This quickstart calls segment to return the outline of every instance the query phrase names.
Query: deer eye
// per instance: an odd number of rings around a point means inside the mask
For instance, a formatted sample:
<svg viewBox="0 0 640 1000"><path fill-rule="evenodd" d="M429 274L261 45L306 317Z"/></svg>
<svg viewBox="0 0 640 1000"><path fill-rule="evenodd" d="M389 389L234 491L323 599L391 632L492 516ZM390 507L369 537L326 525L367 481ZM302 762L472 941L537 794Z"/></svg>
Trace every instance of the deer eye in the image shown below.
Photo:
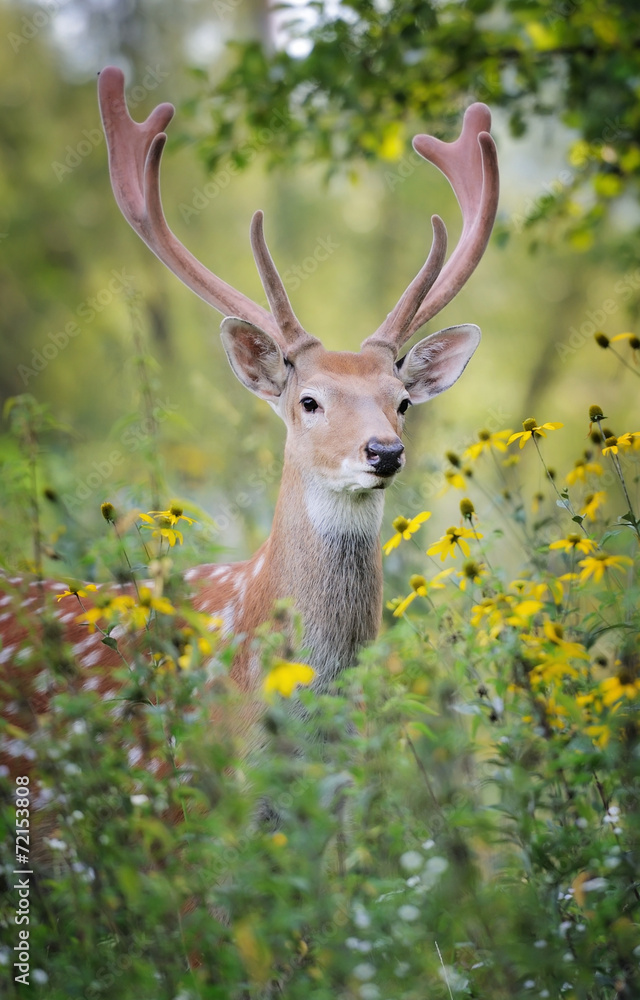
<svg viewBox="0 0 640 1000"><path fill-rule="evenodd" d="M398 413L402 415L405 414L411 404L411 402L408 398L404 398L401 402L398 408Z"/></svg>
<svg viewBox="0 0 640 1000"><path fill-rule="evenodd" d="M319 404L311 397L307 396L301 399L301 403L305 411L311 413L315 412L318 408Z"/></svg>

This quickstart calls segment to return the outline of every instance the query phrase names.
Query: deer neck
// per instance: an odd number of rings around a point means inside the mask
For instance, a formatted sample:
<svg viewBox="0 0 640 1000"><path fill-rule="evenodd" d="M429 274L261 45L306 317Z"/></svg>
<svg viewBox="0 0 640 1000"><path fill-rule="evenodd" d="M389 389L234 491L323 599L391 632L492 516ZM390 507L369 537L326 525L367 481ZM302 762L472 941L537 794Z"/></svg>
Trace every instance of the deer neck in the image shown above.
<svg viewBox="0 0 640 1000"><path fill-rule="evenodd" d="M317 686L323 687L342 670L354 662L358 649L377 634L381 618L382 584L381 554L379 537L384 503L383 491L339 492L331 489L318 478L286 461L271 534L266 545L268 556L264 563L265 590L274 599L291 598L304 623L304 645L317 674Z"/></svg>

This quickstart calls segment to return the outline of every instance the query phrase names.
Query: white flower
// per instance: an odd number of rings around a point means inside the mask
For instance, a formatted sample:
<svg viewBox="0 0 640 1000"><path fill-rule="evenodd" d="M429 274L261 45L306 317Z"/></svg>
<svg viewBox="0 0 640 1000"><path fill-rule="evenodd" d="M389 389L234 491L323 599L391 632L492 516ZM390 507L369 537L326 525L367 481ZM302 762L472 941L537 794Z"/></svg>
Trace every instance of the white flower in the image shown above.
<svg viewBox="0 0 640 1000"><path fill-rule="evenodd" d="M367 962L358 964L353 970L353 975L362 981L372 979L376 972L376 967L371 963Z"/></svg>
<svg viewBox="0 0 640 1000"><path fill-rule="evenodd" d="M45 984L49 979L48 975L44 970L40 969L34 969L31 974L32 978L36 983L41 984Z"/></svg>
<svg viewBox="0 0 640 1000"><path fill-rule="evenodd" d="M414 872L423 867L424 859L420 853L414 850L410 850L402 854L400 861L401 866L407 871Z"/></svg>
<svg viewBox="0 0 640 1000"><path fill-rule="evenodd" d="M131 802L134 806L141 806L149 802L148 796L144 794L135 794L129 797Z"/></svg>
<svg viewBox="0 0 640 1000"><path fill-rule="evenodd" d="M44 838L46 844L53 850L57 850L64 851L68 849L68 845L63 841L59 839L55 838Z"/></svg>
<svg viewBox="0 0 640 1000"><path fill-rule="evenodd" d="M362 905L357 903L354 907L354 922L359 929L364 929L370 926L371 921L370 917Z"/></svg>
<svg viewBox="0 0 640 1000"><path fill-rule="evenodd" d="M380 994L379 988L374 983L364 983L359 989L359 994L362 1000L379 1000Z"/></svg>
<svg viewBox="0 0 640 1000"><path fill-rule="evenodd" d="M403 920L410 922L415 921L420 915L420 911L416 906L409 904L405 904L399 908L397 912L399 917Z"/></svg>
<svg viewBox="0 0 640 1000"><path fill-rule="evenodd" d="M607 880L601 877L597 877L586 881L582 884L582 889L584 892L588 892L600 890L606 888L607 884Z"/></svg>

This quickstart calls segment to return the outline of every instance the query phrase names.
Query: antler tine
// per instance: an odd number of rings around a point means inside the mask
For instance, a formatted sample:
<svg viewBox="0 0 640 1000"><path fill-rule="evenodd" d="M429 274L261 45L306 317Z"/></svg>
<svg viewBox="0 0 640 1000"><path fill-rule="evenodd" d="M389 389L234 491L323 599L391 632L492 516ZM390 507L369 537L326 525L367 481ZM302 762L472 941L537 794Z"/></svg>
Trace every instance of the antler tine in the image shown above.
<svg viewBox="0 0 640 1000"><path fill-rule="evenodd" d="M392 348L396 353L411 335L408 331L417 311L442 270L447 246L447 230L440 216L434 215L432 219L433 239L429 255L424 265L408 287L396 306L388 315L377 331L363 342L362 346L379 343Z"/></svg>
<svg viewBox="0 0 640 1000"><path fill-rule="evenodd" d="M167 102L158 106L143 123L134 122L128 112L124 92L124 75L118 67L108 66L98 76L98 97L108 147L110 176L116 201L126 219L150 249L181 281L207 302L226 316L233 315L260 326L278 339L279 331L274 317L264 308L233 288L206 268L187 250L170 229L164 216L161 199L159 178L161 157L166 141L164 130L173 116L175 108Z"/></svg>
<svg viewBox="0 0 640 1000"><path fill-rule="evenodd" d="M486 104L475 103L466 110L461 136L454 143L447 143L427 135L415 136L413 145L418 153L438 167L448 179L458 200L463 216L463 229L457 246L415 316L410 328L412 334L448 304L467 281L482 257L490 236L497 211L499 192L499 174L495 142L489 133L491 114Z"/></svg>
<svg viewBox="0 0 640 1000"><path fill-rule="evenodd" d="M450 182L462 210L463 228L459 241L448 262L443 266L446 249L446 230L439 216L433 216L434 242L427 262L377 332L363 343L383 343L398 351L411 336L450 301L465 283L479 262L486 247L496 215L499 190L497 155L494 141L488 132L491 122L490 110L484 104L476 103L466 110L461 134L455 142L447 143L427 135L415 136L413 144L417 152L440 169Z"/></svg>
<svg viewBox="0 0 640 1000"><path fill-rule="evenodd" d="M259 210L254 213L251 224L250 236L252 249L258 272L274 318L291 354L293 346L299 348L303 343L316 342L318 341L306 332L295 315L281 278L278 272L265 240L263 227L264 213Z"/></svg>

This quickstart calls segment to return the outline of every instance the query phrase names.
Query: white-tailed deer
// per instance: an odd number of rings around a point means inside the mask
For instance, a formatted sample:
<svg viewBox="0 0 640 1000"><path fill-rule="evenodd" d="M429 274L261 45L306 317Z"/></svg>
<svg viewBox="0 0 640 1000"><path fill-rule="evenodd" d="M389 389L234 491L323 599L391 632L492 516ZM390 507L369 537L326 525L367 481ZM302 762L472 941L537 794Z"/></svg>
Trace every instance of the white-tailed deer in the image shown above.
<svg viewBox="0 0 640 1000"><path fill-rule="evenodd" d="M380 532L384 492L405 463L401 437L406 409L448 389L460 376L478 344L481 333L475 324L451 327L426 337L398 359L403 344L454 297L478 264L491 234L498 198L498 169L488 107L476 103L467 110L460 139L449 144L423 134L414 139L415 150L445 173L460 203L464 224L459 243L445 265L446 229L439 216L432 217L433 243L427 261L377 331L366 339L358 353L329 351L298 322L264 240L262 212L256 212L251 223L251 245L271 312L247 298L198 263L168 228L161 205L159 175L166 128L175 110L170 104L160 104L141 125L131 120L126 106L123 73L109 66L99 76L99 100L108 145L110 173L116 200L129 224L168 268L203 299L224 314L221 338L234 373L249 390L268 402L287 425L284 467L271 535L249 561L228 565L201 565L187 572L186 578L195 590L194 603L198 609L223 618L226 628L246 637L270 617L275 601L289 597L302 618L307 656L316 673L315 686L321 689L354 660L360 646L375 637L380 623L382 596ZM76 621L77 609L69 610L60 609L80 666L114 665L117 655ZM232 676L242 690L251 691L260 683L260 667L247 641L235 659ZM5 661L11 655L12 639L8 637L1 655Z"/></svg>

